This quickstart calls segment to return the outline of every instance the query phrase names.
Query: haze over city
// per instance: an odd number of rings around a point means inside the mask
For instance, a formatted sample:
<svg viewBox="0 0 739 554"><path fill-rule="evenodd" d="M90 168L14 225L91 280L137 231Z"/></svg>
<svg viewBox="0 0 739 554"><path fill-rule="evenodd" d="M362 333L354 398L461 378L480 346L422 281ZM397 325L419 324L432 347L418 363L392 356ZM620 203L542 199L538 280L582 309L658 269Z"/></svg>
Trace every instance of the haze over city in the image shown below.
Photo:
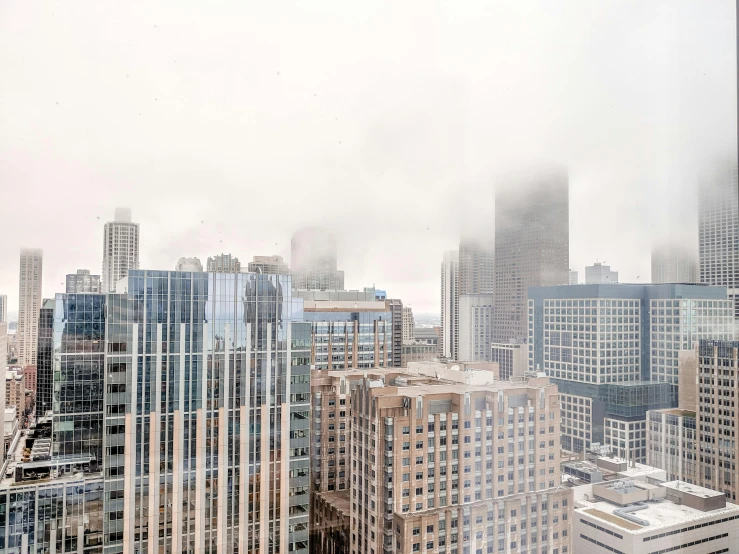
<svg viewBox="0 0 739 554"><path fill-rule="evenodd" d="M0 92L0 187L4 197L0 290L8 294L11 316L17 308L19 248L36 246L44 250L44 297L63 290L64 275L81 267L100 273L103 229L117 205L129 206L141 229L141 268L171 269L179 257L232 253L247 262L254 255L289 254L289 236L305 224L320 224L335 232L347 289L375 285L422 313L439 313L439 266L443 250L456 247L462 234L485 234L493 230L495 176L517 159L550 159L568 167L570 180L570 266L579 270L598 259L619 270L622 282L648 281L651 239L680 234L695 236L695 189L704 165L735 152L735 15L732 1L567 1L563 2L351 3L334 2L249 4L215 3L203 11L197 3L124 4L113 2L7 2L0 11L0 64L4 80Z"/></svg>

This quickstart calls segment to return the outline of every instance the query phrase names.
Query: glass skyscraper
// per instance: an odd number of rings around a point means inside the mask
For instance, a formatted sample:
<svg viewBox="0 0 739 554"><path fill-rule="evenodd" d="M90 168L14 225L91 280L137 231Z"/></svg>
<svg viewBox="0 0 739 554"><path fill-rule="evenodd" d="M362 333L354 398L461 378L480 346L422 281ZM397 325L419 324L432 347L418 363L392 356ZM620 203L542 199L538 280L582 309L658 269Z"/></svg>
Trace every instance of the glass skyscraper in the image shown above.
<svg viewBox="0 0 739 554"><path fill-rule="evenodd" d="M107 345L108 355L105 430L105 552L165 551L256 552L308 552L310 324L302 322L302 300L292 301L290 276L280 275L130 271L127 294L109 295L107 309Z"/></svg>

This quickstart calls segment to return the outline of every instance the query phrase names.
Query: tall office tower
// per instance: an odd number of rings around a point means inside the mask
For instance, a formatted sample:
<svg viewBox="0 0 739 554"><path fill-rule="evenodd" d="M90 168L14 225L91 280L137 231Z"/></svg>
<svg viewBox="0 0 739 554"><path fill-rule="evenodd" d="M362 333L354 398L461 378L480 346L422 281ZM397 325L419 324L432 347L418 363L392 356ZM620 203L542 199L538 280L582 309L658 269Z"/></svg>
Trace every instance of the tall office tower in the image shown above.
<svg viewBox="0 0 739 554"><path fill-rule="evenodd" d="M324 229L309 227L295 232L291 241L291 261L293 280L293 287L297 289L344 290L344 272L337 269L337 243L333 235Z"/></svg>
<svg viewBox="0 0 739 554"><path fill-rule="evenodd" d="M458 361L490 361L491 351L493 310L494 294L460 294L459 299L459 346Z"/></svg>
<svg viewBox="0 0 739 554"><path fill-rule="evenodd" d="M459 294L492 294L494 290L495 275L494 266L495 242L491 240L466 239L459 242Z"/></svg>
<svg viewBox="0 0 739 554"><path fill-rule="evenodd" d="M572 537L568 535L573 505L572 489L560 487L559 410L556 388L544 378L515 383L497 382L487 385L468 385L433 379L399 382L389 387L367 378L352 391L351 470L351 554L445 551L447 547L470 548L470 552L539 552L571 552Z"/></svg>
<svg viewBox="0 0 739 554"><path fill-rule="evenodd" d="M700 283L698 276L698 262L696 253L682 244L666 242L653 246L651 256L651 283Z"/></svg>
<svg viewBox="0 0 739 554"><path fill-rule="evenodd" d="M128 276L128 294L109 296L106 316L108 362L104 466L106 471L104 528L106 552L216 552L308 552L310 393L310 324L300 322L300 301L292 298L290 276L241 273L212 273L133 271Z"/></svg>
<svg viewBox="0 0 739 554"><path fill-rule="evenodd" d="M7 295L0 295L0 323L8 323L8 299Z"/></svg>
<svg viewBox="0 0 739 554"><path fill-rule="evenodd" d="M402 334L403 342L412 342L414 339L414 334L415 324L412 309L411 307L404 307L402 314L402 320L403 332Z"/></svg>
<svg viewBox="0 0 739 554"><path fill-rule="evenodd" d="M248 263L248 271L250 272L268 274L280 274L284 275L290 273L287 263L284 262L282 256L274 255L272 256L254 256L252 261Z"/></svg>
<svg viewBox="0 0 739 554"><path fill-rule="evenodd" d="M17 331L18 341L18 362L20 366L31 365L36 365L37 360L38 320L42 297L42 266L43 254L41 249L22 249L20 257L19 298L19 307Z"/></svg>
<svg viewBox="0 0 739 554"><path fill-rule="evenodd" d="M203 266L200 260L196 257L182 257L178 259L175 267L175 271L203 272Z"/></svg>
<svg viewBox="0 0 739 554"><path fill-rule="evenodd" d="M403 305L401 299L386 299L385 302L391 313L391 323L392 327L391 336L391 349L390 366L398 368L402 367L403 324Z"/></svg>
<svg viewBox="0 0 739 554"><path fill-rule="evenodd" d="M500 343L525 339L527 332L527 292L530 287L567 284L569 280L569 239L568 174L565 168L553 166L548 168L541 167L511 180L496 189L495 244L495 306L493 340Z"/></svg>
<svg viewBox="0 0 739 554"><path fill-rule="evenodd" d="M43 299L39 317L39 329L37 359L37 388L35 411L38 420L53 409L53 369L54 347L54 311L56 303L54 299Z"/></svg>
<svg viewBox="0 0 739 554"><path fill-rule="evenodd" d="M575 270L569 270L569 285L577 285L579 281L578 280L578 272Z"/></svg>
<svg viewBox="0 0 739 554"><path fill-rule="evenodd" d="M363 291L338 291L294 290L292 296L303 299L304 307L304 321L309 322L311 326L311 363L317 369L341 370L359 368L390 367L394 365L393 342L394 344L393 311L398 309L392 306L391 301L376 300L374 288Z"/></svg>
<svg viewBox="0 0 739 554"><path fill-rule="evenodd" d="M58 332L53 334L53 355L59 358L52 361L53 376L52 401L52 456L60 458L86 458L95 466L103 460L103 438L104 402L117 402L122 394L109 395L105 399L106 359L106 294L77 294L57 294L54 302L53 325ZM45 388L48 379L45 366L39 378ZM121 370L109 363L108 369L112 374ZM109 391L122 392L118 388L109 386ZM49 303L45 303L44 308L49 309Z"/></svg>
<svg viewBox="0 0 739 554"><path fill-rule="evenodd" d="M75 274L66 274L66 293L101 293L101 279L100 275L91 275L90 270L84 269L78 269Z"/></svg>
<svg viewBox="0 0 739 554"><path fill-rule="evenodd" d="M739 476L735 462L739 456L739 389L737 385L739 381L739 341L714 341L706 340L700 342L699 351L698 385L699 389L697 423L697 449L695 460L697 467L695 472L699 480L697 484L724 492L727 498L735 503L739 497Z"/></svg>
<svg viewBox="0 0 739 554"><path fill-rule="evenodd" d="M594 265L585 267L585 284L618 284L618 271L612 271L610 266L597 262Z"/></svg>
<svg viewBox="0 0 739 554"><path fill-rule="evenodd" d="M442 356L453 360L457 359L459 343L459 269L459 253L455 251L445 251L441 268L441 318L440 351Z"/></svg>
<svg viewBox="0 0 739 554"><path fill-rule="evenodd" d="M679 350L691 348L694 343L704 338L731 338L733 330L732 308L725 288L700 285L620 285L547 286L529 289L529 371L544 371L558 385L562 407L562 448L576 452L590 449L593 442L610 445L619 456L642 463L646 460L646 411L677 406L676 386L679 378Z"/></svg>
<svg viewBox="0 0 739 554"><path fill-rule="evenodd" d="M704 179L699 195L699 237L700 281L709 284L728 287L729 296L734 302L734 317L739 320L739 201L737 167L736 162L724 164L711 175Z"/></svg>
<svg viewBox="0 0 739 554"><path fill-rule="evenodd" d="M103 292L115 292L115 288L118 281L127 276L128 272L139 267L139 224L131 222L131 210L127 208L115 208L114 221L105 223L104 232L103 267L102 280Z"/></svg>
<svg viewBox="0 0 739 554"><path fill-rule="evenodd" d="M207 257L206 272L225 273L241 273L241 265L239 259L229 254L222 254L212 257Z"/></svg>

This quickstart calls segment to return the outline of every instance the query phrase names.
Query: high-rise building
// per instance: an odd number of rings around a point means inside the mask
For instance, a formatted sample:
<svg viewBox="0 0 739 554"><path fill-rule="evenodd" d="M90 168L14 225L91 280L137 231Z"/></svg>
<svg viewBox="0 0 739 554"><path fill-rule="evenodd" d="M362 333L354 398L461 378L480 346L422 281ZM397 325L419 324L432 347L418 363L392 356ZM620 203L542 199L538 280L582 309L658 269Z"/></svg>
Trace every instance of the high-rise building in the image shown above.
<svg viewBox="0 0 739 554"><path fill-rule="evenodd" d="M402 368L403 323L403 305L401 299L386 299L385 302L391 313L391 323L392 327L391 336L391 348L390 367Z"/></svg>
<svg viewBox="0 0 739 554"><path fill-rule="evenodd" d="M403 307L402 318L402 325L403 329L402 336L403 342L412 342L414 339L414 334L415 324L412 309L411 307Z"/></svg>
<svg viewBox="0 0 739 554"><path fill-rule="evenodd" d="M576 285L579 283L578 278L578 272L575 270L569 270L569 285Z"/></svg>
<svg viewBox="0 0 739 554"><path fill-rule="evenodd" d="M529 290L529 371L544 371L558 385L562 407L562 439L564 449L580 452L590 449L593 442L610 445L619 456L641 462L646 461L646 411L676 407L679 370L678 350L691 348L694 343L704 338L730 338L734 330L730 304L724 288L701 285L588 285L533 288Z"/></svg>
<svg viewBox="0 0 739 554"><path fill-rule="evenodd" d="M455 251L445 251L441 268L441 320L440 349L441 355L449 359L456 360L458 356L459 338L459 253Z"/></svg>
<svg viewBox="0 0 739 554"><path fill-rule="evenodd" d="M739 498L739 476L736 465L739 454L739 388L739 341L715 341L705 340L700 342L698 358L698 378L697 385L699 390L697 416L697 446L695 454L696 474L699 485L724 492L727 498L734 502Z"/></svg>
<svg viewBox="0 0 739 554"><path fill-rule="evenodd" d="M98 466L103 458L104 402L118 402L120 394L105 396L106 378L106 294L76 294L57 294L54 301L53 325L57 332L53 334L52 383L52 426L53 432L51 453L55 457L66 459L87 457L93 466ZM42 366L39 378L41 388L47 388L47 368ZM108 370L112 375L120 370L116 364L108 363ZM120 392L118 388L108 385L110 391Z"/></svg>
<svg viewBox="0 0 739 554"><path fill-rule="evenodd" d="M239 259L229 254L220 254L213 257L207 257L207 266L206 268L207 272L224 273L241 273L241 265Z"/></svg>
<svg viewBox="0 0 739 554"><path fill-rule="evenodd" d="M139 224L131 222L131 210L127 208L115 208L114 221L105 223L104 232L103 267L102 280L103 292L115 292L116 285L119 280L127 276L128 272L139 267Z"/></svg>
<svg viewBox="0 0 739 554"><path fill-rule="evenodd" d="M79 269L73 274L66 274L66 293L101 293L101 279L100 275L91 275L90 270L84 269Z"/></svg>
<svg viewBox="0 0 739 554"><path fill-rule="evenodd" d="M282 256L274 255L272 256L254 256L253 261L248 263L248 271L253 273L274 274L280 274L284 275L290 273L287 263L284 262Z"/></svg>
<svg viewBox="0 0 739 554"><path fill-rule="evenodd" d="M682 244L665 242L653 246L651 256L651 283L700 283L698 275L698 260L694 251Z"/></svg>
<svg viewBox="0 0 739 554"><path fill-rule="evenodd" d="M23 420L26 406L26 399L25 390L26 392L24 372L21 368L16 367L11 369L7 369L5 375L5 407L15 407L20 418Z"/></svg>
<svg viewBox="0 0 739 554"><path fill-rule="evenodd" d="M196 257L180 257L175 266L175 271L203 272L203 266L200 260Z"/></svg>
<svg viewBox="0 0 739 554"><path fill-rule="evenodd" d="M492 294L494 290L495 275L494 270L494 264L495 244L493 240L466 239L459 242L459 294Z"/></svg>
<svg viewBox="0 0 739 554"><path fill-rule="evenodd" d="M611 267L600 262L596 262L591 266L585 266L585 284L614 284L618 283L618 271L611 271Z"/></svg>
<svg viewBox="0 0 739 554"><path fill-rule="evenodd" d="M568 534L573 505L572 489L560 487L560 453L558 441L559 408L556 388L544 378L515 383L498 381L487 385L469 385L432 378L402 378L386 384L368 377L351 391L351 553L440 552L469 547L471 552L526 551L571 552L572 537Z"/></svg>
<svg viewBox="0 0 739 554"><path fill-rule="evenodd" d="M727 287L729 296L734 302L734 317L739 320L739 182L736 161L722 165L704 179L699 194L699 239L700 279L702 283Z"/></svg>
<svg viewBox="0 0 739 554"><path fill-rule="evenodd" d="M297 289L320 290L344 290L344 272L337 269L337 242L333 235L324 229L312 227L308 227L295 232L291 241L291 272L293 276L293 287Z"/></svg>
<svg viewBox="0 0 739 554"><path fill-rule="evenodd" d="M517 176L496 189L495 244L495 303L493 340L500 343L524 339L527 334L527 292L530 287L567 284L569 280L569 189L567 169L556 166L538 168L528 173Z"/></svg>
<svg viewBox="0 0 739 554"><path fill-rule="evenodd" d="M18 346L18 362L20 366L31 365L36 365L37 359L38 321L42 298L42 284L43 254L41 249L22 249L20 257L19 298L18 324L17 328Z"/></svg>
<svg viewBox="0 0 739 554"><path fill-rule="evenodd" d="M461 361L490 361L491 352L494 294L460 294L459 299L459 350L457 359Z"/></svg>
<svg viewBox="0 0 739 554"><path fill-rule="evenodd" d="M8 299L7 295L0 295L0 323L8 323Z"/></svg>
<svg viewBox="0 0 739 554"><path fill-rule="evenodd" d="M36 403L35 408L36 418L40 419L53 409L53 371L54 349L54 313L56 301L52 299L44 299L41 307L39 319L39 331L37 355L37 370Z"/></svg>
<svg viewBox="0 0 739 554"><path fill-rule="evenodd" d="M300 322L300 302L292 298L290 276L243 273L212 273L133 271L128 274L128 294L108 296L106 319L107 365L104 469L106 474L104 533L106 552L186 551L286 553L308 552L310 393L310 324Z"/></svg>
<svg viewBox="0 0 739 554"><path fill-rule="evenodd" d="M394 366L393 342L393 307L391 301L376 300L374 288L363 291L337 291L293 290L294 297L303 299L304 321L311 323L311 364L317 369L328 369L337 370Z"/></svg>

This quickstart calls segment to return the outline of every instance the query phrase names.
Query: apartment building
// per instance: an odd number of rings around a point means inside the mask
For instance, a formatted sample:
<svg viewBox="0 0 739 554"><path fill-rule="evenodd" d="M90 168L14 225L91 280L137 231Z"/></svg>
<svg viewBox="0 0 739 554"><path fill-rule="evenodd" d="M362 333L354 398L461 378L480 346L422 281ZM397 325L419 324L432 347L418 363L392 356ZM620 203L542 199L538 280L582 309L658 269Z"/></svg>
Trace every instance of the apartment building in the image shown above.
<svg viewBox="0 0 739 554"><path fill-rule="evenodd" d="M351 553L460 552L571 552L571 524L572 490L560 488L560 453L558 441L559 406L556 388L546 378L519 382L497 382L485 385L454 383L433 378L407 380L400 378L389 384L368 377L352 391L351 470Z"/></svg>
<svg viewBox="0 0 739 554"><path fill-rule="evenodd" d="M115 292L118 281L126 277L129 271L139 267L139 224L131 221L131 210L127 208L115 208L114 221L106 223L104 227L104 244L102 270L102 293Z"/></svg>

